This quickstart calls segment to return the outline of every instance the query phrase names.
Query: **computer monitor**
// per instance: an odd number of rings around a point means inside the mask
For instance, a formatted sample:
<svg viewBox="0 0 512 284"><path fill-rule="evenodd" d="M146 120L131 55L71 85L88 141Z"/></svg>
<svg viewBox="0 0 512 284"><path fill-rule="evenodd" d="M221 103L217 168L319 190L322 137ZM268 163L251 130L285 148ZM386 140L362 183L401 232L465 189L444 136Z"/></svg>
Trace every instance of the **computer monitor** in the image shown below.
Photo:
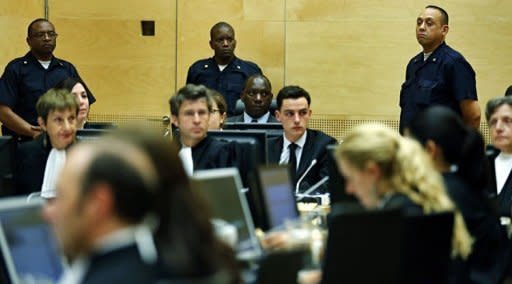
<svg viewBox="0 0 512 284"><path fill-rule="evenodd" d="M362 209L354 212L347 212L331 217L329 224L329 232L326 245L322 279L322 283L382 283L402 283L400 274L401 258L400 254L402 238L402 215L400 210L392 210L388 211L380 210L367 211Z"/></svg>
<svg viewBox="0 0 512 284"><path fill-rule="evenodd" d="M267 147L267 135L265 131L260 130L248 131L226 130L220 131L208 131L208 136L209 136L215 139L229 142L233 141L237 143L246 143L253 144L257 152L255 157L251 158L256 160L258 165L262 164L266 164L268 160Z"/></svg>
<svg viewBox="0 0 512 284"><path fill-rule="evenodd" d="M258 240L255 234L255 229L252 218L246 198L242 190L242 183L237 168L222 168L224 169L200 170L195 172L191 180L194 188L200 192L211 206L213 217L223 220L236 227L238 234L238 241L236 250L239 255L256 254L260 254L261 251Z"/></svg>
<svg viewBox="0 0 512 284"><path fill-rule="evenodd" d="M240 130L245 131L258 130L262 130L266 132L268 137L275 137L282 136L283 134L283 128L281 123L251 123L231 122L226 122L223 127L224 129L229 130Z"/></svg>
<svg viewBox="0 0 512 284"><path fill-rule="evenodd" d="M327 148L328 155L327 156L327 160L329 175L329 181L328 190L330 197L331 204L339 203L341 202L358 203L357 199L353 196L346 193L345 188L345 182L343 176L341 175L335 155L336 147L342 147L343 143L339 145L328 145Z"/></svg>
<svg viewBox="0 0 512 284"><path fill-rule="evenodd" d="M272 165L259 168L261 190L265 206L264 206L267 219L268 228L274 228L283 226L286 220L293 220L299 217L299 212L297 208L296 200L294 194L294 190L291 181L288 167L281 165Z"/></svg>
<svg viewBox="0 0 512 284"><path fill-rule="evenodd" d="M78 131L77 129L76 137L78 141L86 141L98 139L101 136L105 134L110 132L112 129L79 129Z"/></svg>
<svg viewBox="0 0 512 284"><path fill-rule="evenodd" d="M56 240L50 227L43 219L41 214L42 202L39 201L27 202L25 197L0 199L0 244L3 268L8 283L16 284L19 283L56 283L63 272L65 264L59 252Z"/></svg>
<svg viewBox="0 0 512 284"><path fill-rule="evenodd" d="M15 164L16 141L13 137L9 136L0 136L0 196L8 195L10 193L14 190L13 185L13 176Z"/></svg>
<svg viewBox="0 0 512 284"><path fill-rule="evenodd" d="M262 200L258 190L259 184L258 167L267 163L267 137L265 131L248 131L226 130L224 131L209 131L208 135L214 138L222 141L235 143L236 149L236 162L244 187L247 188L246 195L256 228L257 227L264 228L265 219L262 206Z"/></svg>

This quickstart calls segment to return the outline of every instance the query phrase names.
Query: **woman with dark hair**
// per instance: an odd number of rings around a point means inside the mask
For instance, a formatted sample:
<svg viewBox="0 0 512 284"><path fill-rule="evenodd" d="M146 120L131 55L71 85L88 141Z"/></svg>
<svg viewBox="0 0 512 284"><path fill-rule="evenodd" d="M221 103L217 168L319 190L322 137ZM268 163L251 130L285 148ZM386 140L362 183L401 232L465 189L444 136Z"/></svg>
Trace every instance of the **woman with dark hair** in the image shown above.
<svg viewBox="0 0 512 284"><path fill-rule="evenodd" d="M113 134L116 139L131 143L142 149L150 158L156 169L159 180L160 191L154 201L154 211L158 214L159 224L154 235L156 247L163 260L165 268L164 277L179 280L193 280L197 283L237 283L241 282L234 252L230 247L215 236L211 220L212 216L205 200L191 186L178 155L178 148L169 141L159 136L140 129L125 129Z"/></svg>
<svg viewBox="0 0 512 284"><path fill-rule="evenodd" d="M428 109L416 116L405 133L415 138L422 144L431 157L437 170L442 173L448 193L461 212L469 231L474 239L473 250L466 263L469 270L467 282L462 283L500 283L503 277L508 256L506 232L501 228L498 217L492 209L485 196L484 191L487 181L487 172L484 148L484 142L479 132L465 125L458 115L449 109L440 106L436 106Z"/></svg>
<svg viewBox="0 0 512 284"><path fill-rule="evenodd" d="M79 110L77 120L77 128L80 129L85 128L90 108L90 102L88 97L89 91L87 87L83 81L79 78L68 77L60 82L54 87L57 89L64 89L68 90L71 94L75 96L79 104Z"/></svg>
<svg viewBox="0 0 512 284"><path fill-rule="evenodd" d="M227 115L227 105L225 100L223 96L218 92L212 89L209 89L209 93L211 100L212 104L212 108L209 120L209 125L208 130L220 130L223 128Z"/></svg>

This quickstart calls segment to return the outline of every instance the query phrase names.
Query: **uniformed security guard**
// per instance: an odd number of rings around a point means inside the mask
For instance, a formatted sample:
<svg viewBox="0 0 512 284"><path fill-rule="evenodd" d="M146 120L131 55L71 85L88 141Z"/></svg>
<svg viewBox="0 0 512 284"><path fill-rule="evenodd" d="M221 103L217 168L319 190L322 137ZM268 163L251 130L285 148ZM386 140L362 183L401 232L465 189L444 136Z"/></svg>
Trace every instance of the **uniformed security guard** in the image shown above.
<svg viewBox="0 0 512 284"><path fill-rule="evenodd" d="M236 47L235 32L231 25L225 22L219 22L212 27L210 31L210 46L214 51L214 57L200 60L191 65L188 71L186 83L189 84L204 85L221 93L225 97L228 107L228 116L233 115L237 99L239 99L245 82L249 76L256 74L261 74L262 72L258 65L252 62L243 60L235 56L234 51Z"/></svg>
<svg viewBox="0 0 512 284"><path fill-rule="evenodd" d="M406 79L401 88L400 101L401 112L400 117L400 131L402 132L417 113L431 105L443 105L453 110L461 116L466 124L478 129L480 124L480 109L477 100L475 73L472 67L461 54L445 44L445 38L448 31L448 15L445 10L437 6L430 5L417 17L416 36L419 44L423 47L423 51L411 59L407 66Z"/></svg>
<svg viewBox="0 0 512 284"><path fill-rule="evenodd" d="M56 44L56 39L58 35L55 31L54 25L46 19L39 18L31 22L28 27L27 36L26 40L31 50L23 57L17 58L8 63L0 80L0 121L3 123L2 128L2 135L13 135L18 137L19 141L30 140L40 134L41 130L37 125L37 113L35 107L37 101L45 92L56 85L60 81L69 77L79 77L77 70L71 63L61 59L56 58L53 54ZM89 92L89 103L92 104L95 100L94 96Z"/></svg>

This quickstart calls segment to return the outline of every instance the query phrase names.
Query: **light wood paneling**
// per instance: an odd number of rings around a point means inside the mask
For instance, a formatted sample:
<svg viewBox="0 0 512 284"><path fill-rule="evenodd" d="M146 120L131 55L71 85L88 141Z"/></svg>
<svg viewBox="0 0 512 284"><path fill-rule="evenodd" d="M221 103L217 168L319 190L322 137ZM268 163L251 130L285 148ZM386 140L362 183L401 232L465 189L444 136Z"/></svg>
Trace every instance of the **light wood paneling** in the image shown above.
<svg viewBox="0 0 512 284"><path fill-rule="evenodd" d="M125 114L153 114L162 115L168 113L168 99L175 88L175 70L176 6L175 1L165 0L140 1L136 0L113 1L93 0L84 1L74 0L61 1L50 0L50 18L54 23L59 34L59 44L56 54L74 63L84 79L89 84L97 99L90 111L94 114L120 113ZM140 20L155 20L155 36L142 36Z"/></svg>
<svg viewBox="0 0 512 284"><path fill-rule="evenodd" d="M26 40L28 24L34 19L44 17L44 0L1 0L0 9L0 27L2 27L2 37L0 37L0 45L2 48L2 52L0 52L0 67L2 73L8 62L17 57L23 56L29 49Z"/></svg>
<svg viewBox="0 0 512 284"><path fill-rule="evenodd" d="M398 98L400 87L404 79L405 67L410 58L421 50L414 37L415 19L425 5L424 1L386 0L324 0L320 2L313 0L155 0L150 1L128 0L87 0L50 0L50 17L59 33L56 55L73 62L99 99L91 111L99 117L106 117L111 114L126 116L131 114L160 116L168 112L167 100L176 89L184 84L188 67L197 59L213 56L208 44L210 26L219 21L227 21L234 26L238 43L236 53L239 57L256 62L271 79L275 93L285 84L299 84L312 93L314 115L334 115L352 118L398 119ZM446 42L467 57L477 73L477 86L482 109L489 98L502 95L507 86L512 84L512 32L511 1L452 0L432 2L446 8L450 16L450 31ZM5 36L0 39L3 49L0 59L2 67L13 58L23 55L28 48L25 42L26 26L32 19L43 16L43 0L1 0L0 20ZM156 20L156 37L142 37L140 34L140 20Z"/></svg>
<svg viewBox="0 0 512 284"><path fill-rule="evenodd" d="M409 59L421 50L415 39L414 33L415 19L425 5L423 1L392 1L372 0L364 1L348 0L344 1L326 0L320 5L315 0L288 0L286 4L286 84L298 84L304 86L313 95L313 110L318 114L332 114L389 117L397 118L399 113L398 98L401 85L404 79L405 67ZM512 9L512 1L469 1L459 0L450 2L438 1L438 5L445 7L450 15L450 32L447 39L448 44L461 52L473 66L477 74L477 86L482 108L489 97L503 94L505 87L512 83L512 58L510 54L512 43L511 19L508 14Z"/></svg>
<svg viewBox="0 0 512 284"><path fill-rule="evenodd" d="M223 21L230 23L234 28L237 41L236 55L243 59L252 61L258 64L271 81L276 92L283 86L284 70L284 0L226 0L222 1L204 0L198 1L178 0L178 62L177 81L178 87L185 84L188 67L197 60L213 56L213 52L209 46L209 30L216 22Z"/></svg>

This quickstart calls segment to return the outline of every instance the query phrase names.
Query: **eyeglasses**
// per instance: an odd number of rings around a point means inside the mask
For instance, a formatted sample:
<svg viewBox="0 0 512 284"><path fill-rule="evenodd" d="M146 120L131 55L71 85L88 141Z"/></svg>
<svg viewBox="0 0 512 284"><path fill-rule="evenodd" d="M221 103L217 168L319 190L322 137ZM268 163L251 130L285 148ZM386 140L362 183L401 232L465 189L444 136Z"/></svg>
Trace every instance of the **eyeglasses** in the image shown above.
<svg viewBox="0 0 512 284"><path fill-rule="evenodd" d="M50 39L55 39L58 35L58 34L52 31L48 32L39 32L33 33L30 35L32 38L39 39L43 39L47 36Z"/></svg>
<svg viewBox="0 0 512 284"><path fill-rule="evenodd" d="M206 110L198 110L200 111L186 110L188 111L184 111L183 114L186 117L191 118L195 117L196 114L201 118L207 117L206 116L210 113Z"/></svg>

